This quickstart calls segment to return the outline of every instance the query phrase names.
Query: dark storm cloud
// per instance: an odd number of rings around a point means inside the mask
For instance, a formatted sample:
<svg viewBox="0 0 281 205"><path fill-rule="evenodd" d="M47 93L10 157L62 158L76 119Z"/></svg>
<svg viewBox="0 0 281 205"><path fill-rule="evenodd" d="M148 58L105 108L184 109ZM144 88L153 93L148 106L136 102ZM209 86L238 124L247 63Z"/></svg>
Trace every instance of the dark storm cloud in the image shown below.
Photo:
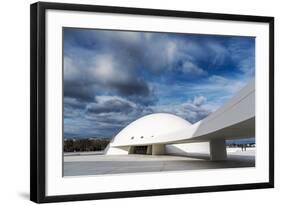
<svg viewBox="0 0 281 205"><path fill-rule="evenodd" d="M85 111L85 117L89 120L97 121L98 122L118 125L122 124L122 125L126 124L131 121L136 119L140 116L142 116L153 112L153 109L150 108L145 106L141 106L133 102L117 96L98 96L95 103L89 103L86 108Z"/></svg>
<svg viewBox="0 0 281 205"><path fill-rule="evenodd" d="M175 69L187 73L194 74L192 73L202 74L205 72L196 62L194 55L199 56L202 52L206 51L206 47L199 46L191 41L189 41L179 38L180 35L170 34L166 34L137 32L121 31L115 32L98 30L100 31L78 30L71 30L72 38L68 37L72 43L70 44L73 46L81 47L87 50L98 50L100 53L113 54L124 67L135 69L140 66L152 72L162 72L166 69ZM185 65L181 67L178 65L180 64Z"/></svg>
<svg viewBox="0 0 281 205"><path fill-rule="evenodd" d="M117 94L123 96L133 99L137 96L142 96L140 103L152 103L153 101L149 99L152 98L155 100L155 96L153 96L153 93L147 82L142 78L132 66L130 66L122 60L113 55L107 54L102 54L94 56L92 59L85 59L86 62L82 64L75 61L75 59L66 56L64 59L65 64L64 69L65 73L64 82L64 96L69 97L76 98L82 101L89 101L89 102L94 100L97 92L102 89L111 95Z"/></svg>
<svg viewBox="0 0 281 205"><path fill-rule="evenodd" d="M84 109L86 106L88 104L84 101L80 101L80 100L76 98L64 97L64 107L67 107L75 109Z"/></svg>
<svg viewBox="0 0 281 205"><path fill-rule="evenodd" d="M87 102L94 101L95 97L95 91L93 85L85 85L82 83L69 82L65 81L64 86L64 96L69 98L73 98L77 99L81 101L85 101Z"/></svg>
<svg viewBox="0 0 281 205"><path fill-rule="evenodd" d="M135 80L124 82L116 82L111 84L112 88L117 90L121 95L128 96L136 95L145 96L149 96L150 92L149 88L145 81L138 79L133 79Z"/></svg>
<svg viewBox="0 0 281 205"><path fill-rule="evenodd" d="M71 119L76 118L81 116L83 109L76 109L67 105L66 103L64 106L64 116L65 120L67 118Z"/></svg>

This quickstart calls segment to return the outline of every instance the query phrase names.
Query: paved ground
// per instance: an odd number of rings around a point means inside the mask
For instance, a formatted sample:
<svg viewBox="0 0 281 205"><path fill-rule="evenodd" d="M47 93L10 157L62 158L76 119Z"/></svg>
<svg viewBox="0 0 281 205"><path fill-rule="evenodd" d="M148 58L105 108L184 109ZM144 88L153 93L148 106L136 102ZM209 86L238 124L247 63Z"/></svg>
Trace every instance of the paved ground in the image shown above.
<svg viewBox="0 0 281 205"><path fill-rule="evenodd" d="M248 151L243 153L237 152L228 154L228 160L221 162L215 162L209 161L207 155L185 156L174 156L164 155L160 156L144 155L100 155L102 154L95 155L92 153L88 155L84 153L83 154L69 155L69 154L64 156L64 176L94 175L127 173L146 172L172 171L205 169L228 168L251 167L255 167L255 160L254 153Z"/></svg>

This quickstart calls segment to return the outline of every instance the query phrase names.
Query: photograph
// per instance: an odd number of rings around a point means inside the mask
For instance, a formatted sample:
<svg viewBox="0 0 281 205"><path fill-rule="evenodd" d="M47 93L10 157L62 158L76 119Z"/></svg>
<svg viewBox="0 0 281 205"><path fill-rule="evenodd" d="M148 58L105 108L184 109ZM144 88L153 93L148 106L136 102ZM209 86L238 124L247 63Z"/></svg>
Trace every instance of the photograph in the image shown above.
<svg viewBox="0 0 281 205"><path fill-rule="evenodd" d="M63 158L63 177L70 177L106 175L115 175L135 173L195 171L210 169L234 169L255 168L256 141L255 136L255 80L256 36L221 35L193 33L158 32L69 27L62 27L62 40L63 100L62 104L63 110L63 148L62 152Z"/></svg>
<svg viewBox="0 0 281 205"><path fill-rule="evenodd" d="M30 72L30 199L40 203L150 196L270 188L274 188L274 17L204 12L78 4L37 2L31 5L30 20L30 55L31 59Z"/></svg>
<svg viewBox="0 0 281 205"><path fill-rule="evenodd" d="M275 57L276 51L281 51L281 45L276 37L281 35L281 12L277 2L236 0L188 1L179 0L167 1L122 0L92 1L63 0L33 1L3 1L0 14L2 20L1 45L2 52L0 75L1 91L1 132L2 136L1 157L1 191L0 204L30 205L34 204L99 205L153 204L164 205L208 205L267 204L271 201L280 201L281 186L281 163L275 163L281 155L279 144L281 132L281 108L281 92L277 91L281 84L281 72L274 68L281 67L281 61Z"/></svg>

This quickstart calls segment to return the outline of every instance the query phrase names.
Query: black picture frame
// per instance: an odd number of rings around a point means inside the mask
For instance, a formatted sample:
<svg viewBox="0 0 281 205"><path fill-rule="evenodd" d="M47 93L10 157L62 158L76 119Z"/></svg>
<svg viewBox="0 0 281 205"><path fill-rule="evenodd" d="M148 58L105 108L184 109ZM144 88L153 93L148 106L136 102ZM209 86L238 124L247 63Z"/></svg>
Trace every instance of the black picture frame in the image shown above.
<svg viewBox="0 0 281 205"><path fill-rule="evenodd" d="M84 200L91 200L115 198L135 197L161 195L180 194L204 192L239 190L251 189L270 188L274 188L274 18L272 17L210 13L152 9L119 7L88 5L76 4L38 2L31 5L30 10L30 200L39 203ZM45 61L46 13L47 9L74 11L96 12L107 13L118 13L132 15L161 16L202 19L208 19L253 22L261 22L269 24L269 117L269 182L232 185L210 186L186 188L180 188L117 192L80 194L52 196L46 196L46 178L45 154L46 146L46 129L45 125L46 109L46 100Z"/></svg>

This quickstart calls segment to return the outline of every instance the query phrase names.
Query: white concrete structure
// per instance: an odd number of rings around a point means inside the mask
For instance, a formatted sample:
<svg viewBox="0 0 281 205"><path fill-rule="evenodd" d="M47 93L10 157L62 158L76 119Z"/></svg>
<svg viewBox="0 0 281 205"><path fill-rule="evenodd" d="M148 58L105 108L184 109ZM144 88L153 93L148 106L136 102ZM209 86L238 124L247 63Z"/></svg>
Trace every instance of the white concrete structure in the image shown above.
<svg viewBox="0 0 281 205"><path fill-rule="evenodd" d="M130 124L122 130L115 136L104 152L109 155L130 154L134 153L151 154L155 155L164 154L178 154L192 150L191 152L198 150L209 153L211 160L224 160L226 157L226 152L225 139L235 139L255 137L255 81L253 80L236 94L233 98L216 111L204 119L192 125L187 121L175 115L164 113L151 114L138 119Z"/></svg>

